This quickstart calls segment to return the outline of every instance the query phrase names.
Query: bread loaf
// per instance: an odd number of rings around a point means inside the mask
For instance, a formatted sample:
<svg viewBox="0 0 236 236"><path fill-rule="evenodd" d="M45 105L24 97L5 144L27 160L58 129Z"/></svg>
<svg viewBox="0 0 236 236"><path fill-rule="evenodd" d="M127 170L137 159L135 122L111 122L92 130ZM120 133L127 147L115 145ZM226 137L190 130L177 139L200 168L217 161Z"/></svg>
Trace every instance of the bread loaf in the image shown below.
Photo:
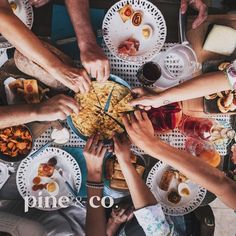
<svg viewBox="0 0 236 236"><path fill-rule="evenodd" d="M17 50L15 50L14 58L15 62L16 65L19 70L28 75L35 78L51 88L58 90L65 90L67 89L63 84L58 81L51 75L45 70L37 64L30 60ZM62 52L53 46L46 42L42 41L43 45L62 61L66 64L72 64L72 60L66 55Z"/></svg>

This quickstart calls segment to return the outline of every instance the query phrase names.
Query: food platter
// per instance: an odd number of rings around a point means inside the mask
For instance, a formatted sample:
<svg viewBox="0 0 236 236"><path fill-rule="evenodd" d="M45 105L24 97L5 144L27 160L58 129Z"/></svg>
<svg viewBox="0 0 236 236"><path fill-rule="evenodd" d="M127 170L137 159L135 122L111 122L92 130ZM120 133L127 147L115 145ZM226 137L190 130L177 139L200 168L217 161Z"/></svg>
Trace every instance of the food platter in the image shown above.
<svg viewBox="0 0 236 236"><path fill-rule="evenodd" d="M17 6L15 10L14 9L14 14L30 29L32 28L34 17L33 13L33 9L28 0L7 0L10 2L8 3L14 2L16 5ZM1 34L0 36L0 48L3 49L8 49L13 47Z"/></svg>
<svg viewBox="0 0 236 236"><path fill-rule="evenodd" d="M110 51L117 57L126 61L137 64L141 64L152 59L157 53L159 53L164 44L166 38L167 30L165 21L163 16L159 9L155 5L148 1L144 0L135 1L133 0L122 0L113 5L108 11L104 18L103 23L103 37L106 44ZM135 55L125 55L122 53L120 53L118 49L122 43L129 39L135 40L134 45L138 44ZM123 9L129 4L132 8L132 16L130 20L125 20L121 17L121 13ZM141 12L141 20L138 26L133 23L133 16ZM150 30L150 36L148 39L144 37L144 31L148 31L146 30Z"/></svg>
<svg viewBox="0 0 236 236"><path fill-rule="evenodd" d="M81 138L86 141L88 137L96 132L100 132L103 140L108 141L111 137L112 131L116 131L120 133L125 131L122 127L119 111L115 111L115 106L119 104L126 96L130 94L130 87L127 82L118 77L114 75L110 75L110 77L108 81L104 83L93 82L89 94L76 94L75 97L80 105L81 109L78 115L74 114L67 118L67 123L77 136ZM106 114L102 113L111 92L112 92L109 109ZM114 117L118 122L114 121L110 116ZM122 99L118 102L118 96ZM114 108L113 106L113 101L117 103L114 103ZM114 109L112 110L114 111L110 110L113 107ZM122 95L123 91L125 93Z"/></svg>
<svg viewBox="0 0 236 236"><path fill-rule="evenodd" d="M82 178L81 171L79 165L71 155L65 151L59 148L49 147L40 153L37 157L33 159L28 157L21 162L18 169L17 174L17 187L19 192L23 198L28 196L32 196L37 197L41 196L44 198L51 195L44 188L40 190L35 191L31 188L34 186L34 178L39 174L39 168L40 164L47 163L50 159L54 157L58 160L55 168L57 171L49 178L41 177L43 185L46 182L52 181L56 182L59 189L58 193L54 194L57 200L62 196L67 196L71 202L74 198L72 194L67 190L65 183L59 175L58 173L60 168L63 172L63 176L76 191L78 192L81 186ZM49 206L46 205L45 201L43 201L43 207L35 206L40 209L48 211L52 210L56 210L60 208L58 205L55 207L53 206L51 200Z"/></svg>
<svg viewBox="0 0 236 236"><path fill-rule="evenodd" d="M153 166L153 167L149 173L146 182L147 185L153 193L157 200L158 201L159 201L162 206L164 213L168 215L176 216L180 215L184 215L192 211L198 207L199 207L201 203L205 197L206 193L206 189L196 184L190 180L185 181L184 185L186 183L189 189L189 195L184 197L181 197L180 201L176 204L170 202L167 198L167 191L163 191L160 187L160 182L162 177L166 170L169 170L171 167L164 163L160 161ZM178 183L174 180L172 180L170 184L168 192L171 189L178 189L178 187L179 183Z"/></svg>

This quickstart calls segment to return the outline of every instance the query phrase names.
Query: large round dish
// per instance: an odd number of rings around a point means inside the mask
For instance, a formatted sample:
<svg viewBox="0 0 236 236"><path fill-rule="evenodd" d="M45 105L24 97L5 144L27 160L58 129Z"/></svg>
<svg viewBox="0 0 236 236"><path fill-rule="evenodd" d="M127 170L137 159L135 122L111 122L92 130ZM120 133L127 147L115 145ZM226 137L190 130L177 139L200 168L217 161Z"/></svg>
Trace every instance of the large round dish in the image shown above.
<svg viewBox="0 0 236 236"><path fill-rule="evenodd" d="M74 126L71 116L70 116L68 117L67 118L67 123L69 126L78 137L85 141L89 138L84 135ZM109 80L113 81L130 89L131 89L130 85L125 81L119 77L115 75L111 74L109 78Z"/></svg>
<svg viewBox="0 0 236 236"><path fill-rule="evenodd" d="M14 13L29 29L31 29L33 25L34 16L33 11L33 9L28 0L15 0L13 1L17 4L17 8ZM13 47L13 45L6 40L1 34L0 37L0 49L8 49ZM9 4L12 0L8 0Z"/></svg>
<svg viewBox="0 0 236 236"><path fill-rule="evenodd" d="M81 186L82 178L80 167L76 161L70 154L63 150L58 148L50 147L43 151L35 158L28 157L21 162L17 171L16 179L18 191L23 198L33 196L37 198L40 191L34 192L32 190L32 182L33 178L37 176L38 167L40 163L46 163L50 158L55 157L57 158L57 163L56 167L62 169L64 178L68 181L73 188L78 192ZM59 193L56 197L57 200L60 196L65 196L69 197L70 201L73 201L74 197L67 189L62 179L56 176L54 179L59 183ZM51 202L50 202L49 206L45 206L45 203L43 199L44 206L40 207L36 206L38 209L47 211L56 210L60 208L59 206L53 208ZM42 190L41 193L43 198L50 195L46 194L46 190Z"/></svg>
<svg viewBox="0 0 236 236"><path fill-rule="evenodd" d="M167 31L166 23L162 14L158 8L153 4L146 0L141 0L137 1L133 0L121 0L115 4L109 9L104 18L103 23L103 37L106 44L109 50L118 58L130 62L137 64L141 64L152 59L161 49L165 42ZM132 7L135 11L139 10L143 12L143 20L141 25L137 27L133 26L130 20L124 23L119 15L118 11L128 3L132 5ZM118 53L118 47L122 42L130 37L134 38L140 42L140 46L139 50L135 56L125 56ZM142 38L142 26L146 24L151 26L153 30L153 33L151 38L147 40Z"/></svg>
<svg viewBox="0 0 236 236"><path fill-rule="evenodd" d="M181 198L181 201L177 204L175 205L169 202L168 201L166 196L167 192L164 191L159 188L159 183L163 174L165 170L170 169L170 166L160 161L153 166L153 167L149 173L146 182L147 185L153 193L158 202L162 205L163 210L165 214L175 216L188 214L200 206L205 197L207 190L204 188L191 181L188 182L188 185L191 191L191 194L187 197Z"/></svg>

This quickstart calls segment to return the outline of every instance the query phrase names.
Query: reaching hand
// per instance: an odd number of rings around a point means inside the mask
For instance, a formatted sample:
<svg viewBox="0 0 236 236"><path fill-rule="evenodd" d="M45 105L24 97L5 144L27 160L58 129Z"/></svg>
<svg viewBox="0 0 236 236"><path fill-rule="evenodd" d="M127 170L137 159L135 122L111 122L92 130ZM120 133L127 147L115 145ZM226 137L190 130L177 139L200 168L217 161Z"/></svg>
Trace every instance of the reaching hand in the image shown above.
<svg viewBox="0 0 236 236"><path fill-rule="evenodd" d="M130 142L127 138L125 134L124 133L119 135L117 134L113 137L114 145L114 152L119 162L123 160L126 161L130 162L131 151L130 150Z"/></svg>
<svg viewBox="0 0 236 236"><path fill-rule="evenodd" d="M143 150L147 147L152 147L153 143L156 139L154 135L154 130L151 122L146 112L137 110L133 113L128 114L130 115L124 115L122 116L122 120L125 126L127 132L132 142L141 149Z"/></svg>
<svg viewBox="0 0 236 236"><path fill-rule="evenodd" d="M207 16L207 5L202 1L204 0L181 0L181 10L182 14L185 14L187 10L189 4L192 8L193 8L199 12L197 17L194 21L192 25L192 28L195 29L199 26L206 20Z"/></svg>
<svg viewBox="0 0 236 236"><path fill-rule="evenodd" d="M86 70L88 74L90 74L92 78L96 78L98 82L104 82L109 78L110 74L110 69L109 62L107 58L101 48L96 44L94 45L90 45L85 48L86 49L81 50L81 58L82 64Z"/></svg>
<svg viewBox="0 0 236 236"><path fill-rule="evenodd" d="M29 3L33 6L37 8L38 8L48 3L50 0L29 0Z"/></svg>
<svg viewBox="0 0 236 236"><path fill-rule="evenodd" d="M73 67L67 65L63 65L63 66L56 68L52 68L49 72L53 77L72 90L77 93L78 92L80 91L82 93L88 92L90 88L91 81L88 75L85 70Z"/></svg>
<svg viewBox="0 0 236 236"><path fill-rule="evenodd" d="M63 120L65 120L67 116L68 116L74 112L74 113L78 114L79 110L79 106L77 102L72 98L61 94L61 95L54 96L54 97L46 101L36 105L35 108L37 112L37 120L40 121L53 121L58 119Z"/></svg>
<svg viewBox="0 0 236 236"><path fill-rule="evenodd" d="M158 99L158 93L151 89L145 88L136 88L131 91L138 97L130 102L130 105L135 106L139 106L140 109L148 110L152 108L150 107L159 107L163 105L164 104L160 104L160 99Z"/></svg>
<svg viewBox="0 0 236 236"><path fill-rule="evenodd" d="M102 166L104 157L106 153L107 149L102 142L103 141L99 141L99 134L96 134L89 138L85 146L83 153L85 157L87 166L88 175L87 180L90 181L97 182L101 182L102 178Z"/></svg>

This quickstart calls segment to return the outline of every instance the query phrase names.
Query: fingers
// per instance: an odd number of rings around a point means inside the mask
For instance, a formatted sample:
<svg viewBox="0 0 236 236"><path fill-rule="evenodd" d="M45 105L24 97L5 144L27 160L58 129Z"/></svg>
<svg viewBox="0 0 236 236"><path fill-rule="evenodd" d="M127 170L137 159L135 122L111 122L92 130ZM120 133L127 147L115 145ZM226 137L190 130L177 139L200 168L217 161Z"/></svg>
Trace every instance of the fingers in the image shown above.
<svg viewBox="0 0 236 236"><path fill-rule="evenodd" d="M95 134L95 136L94 136L92 145L90 147L89 151L95 154L98 147L98 144L100 136L99 134Z"/></svg>
<svg viewBox="0 0 236 236"><path fill-rule="evenodd" d="M186 13L188 6L188 0L181 0L181 13L184 14Z"/></svg>
<svg viewBox="0 0 236 236"><path fill-rule="evenodd" d="M134 113L135 116L138 121L142 121L143 119L142 113L140 111L136 110Z"/></svg>
<svg viewBox="0 0 236 236"><path fill-rule="evenodd" d="M207 7L204 3L203 5L201 5L199 9L199 13L197 17L193 23L192 26L193 29L195 29L199 26L206 20L207 16Z"/></svg>
<svg viewBox="0 0 236 236"><path fill-rule="evenodd" d="M98 66L96 73L96 77L97 81L101 82L104 78L105 72L104 67L102 66Z"/></svg>
<svg viewBox="0 0 236 236"><path fill-rule="evenodd" d="M76 100L68 96L63 95L59 95L54 99L56 99L58 103L62 103L65 107L68 107L71 111L71 113L70 114L74 112L74 113L78 114L79 112L79 105Z"/></svg>
<svg viewBox="0 0 236 236"><path fill-rule="evenodd" d="M144 105L143 102L144 104L145 97L143 96L138 98L137 98L130 101L129 104L132 106L140 105Z"/></svg>
<svg viewBox="0 0 236 236"><path fill-rule="evenodd" d="M110 65L108 61L105 65L104 71L105 69L105 74L103 79L102 82L105 82L110 76Z"/></svg>
<svg viewBox="0 0 236 236"><path fill-rule="evenodd" d="M92 143L93 143L94 135L90 137L87 141L85 146L84 151L86 151L90 150Z"/></svg>
<svg viewBox="0 0 236 236"><path fill-rule="evenodd" d="M122 114L122 121L126 129L129 129L127 128L131 127L130 120L129 122L128 115L126 114Z"/></svg>

